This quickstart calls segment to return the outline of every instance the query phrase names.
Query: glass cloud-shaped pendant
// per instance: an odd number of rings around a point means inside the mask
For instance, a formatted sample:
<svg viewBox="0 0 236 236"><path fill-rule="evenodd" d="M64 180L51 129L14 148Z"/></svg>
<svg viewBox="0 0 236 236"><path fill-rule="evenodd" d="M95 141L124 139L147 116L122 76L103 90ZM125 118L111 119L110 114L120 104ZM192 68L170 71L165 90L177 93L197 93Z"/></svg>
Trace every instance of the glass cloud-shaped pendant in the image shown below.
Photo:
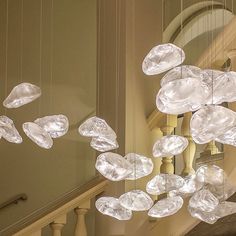
<svg viewBox="0 0 236 236"><path fill-rule="evenodd" d="M148 194L140 190L132 190L120 196L119 201L121 205L127 209L134 211L144 211L148 210L152 207L153 203L153 201Z"/></svg>
<svg viewBox="0 0 236 236"><path fill-rule="evenodd" d="M203 189L197 192L191 197L189 201L189 205L191 208L195 208L202 211L209 212L213 211L217 206L219 204L219 200L208 190L207 189Z"/></svg>
<svg viewBox="0 0 236 236"><path fill-rule="evenodd" d="M173 80L163 85L159 91L156 97L156 105L159 111L168 114L175 114L173 115L181 114L192 111L195 111L201 108L206 102L207 97L209 96L210 90L207 86L203 87L200 79L186 77L181 79Z"/></svg>
<svg viewBox="0 0 236 236"><path fill-rule="evenodd" d="M183 198L191 196L196 192L200 190L204 185L204 183L198 181L195 174L193 175L189 175L184 177L184 185L180 188L176 190L170 191L172 192L168 194L171 195L177 195L183 197Z"/></svg>
<svg viewBox="0 0 236 236"><path fill-rule="evenodd" d="M80 125L78 131L82 136L91 137L92 139L90 143L90 146L96 150L102 152L107 152L118 148L119 146L117 140L116 141L117 136L113 129L106 123L106 121L98 117L95 116L88 119Z"/></svg>
<svg viewBox="0 0 236 236"><path fill-rule="evenodd" d="M120 155L115 153L109 152L105 152L107 153L103 153L98 156L96 161L95 168L106 178L112 181L119 181L125 179L128 175L132 173L132 168L131 164Z"/></svg>
<svg viewBox="0 0 236 236"><path fill-rule="evenodd" d="M14 125L13 121L9 118L6 116L0 116L0 133L1 137L2 137L9 142L14 143L22 143L22 138L17 130Z"/></svg>
<svg viewBox="0 0 236 236"><path fill-rule="evenodd" d="M174 68L166 73L163 78L162 77L160 84L161 82L161 87L162 87L169 82L176 80L182 79L185 78L194 78L199 79L203 77L202 75L203 73L201 69L195 66L189 65L182 65L184 66L179 66Z"/></svg>
<svg viewBox="0 0 236 236"><path fill-rule="evenodd" d="M142 69L145 74L150 75L156 75L162 73L179 65L185 60L185 54L183 50L175 45L170 43L166 43L168 44L163 44L156 46L153 48L151 50L147 55L144 60L142 64Z"/></svg>
<svg viewBox="0 0 236 236"><path fill-rule="evenodd" d="M209 224L213 224L219 219L226 216L236 213L236 204L235 202L231 202L225 201L223 202L221 202L214 210L209 212L200 210L200 209L189 207L191 206L188 206L188 210L192 217L198 218L199 219Z"/></svg>
<svg viewBox="0 0 236 236"><path fill-rule="evenodd" d="M150 194L155 195L157 195L174 190L178 190L180 188L184 185L184 179L181 177L177 175L173 174L159 174L157 175L147 183L146 187L146 191Z"/></svg>
<svg viewBox="0 0 236 236"><path fill-rule="evenodd" d="M119 199L112 197L100 197L95 203L95 205L98 211L105 215L106 215L110 216L119 220L128 220L132 218L132 211L124 207L119 203Z"/></svg>
<svg viewBox="0 0 236 236"><path fill-rule="evenodd" d="M82 136L91 137L110 137L114 139L116 138L116 134L112 128L108 125L106 121L98 117L95 116L88 119L80 125L78 131Z"/></svg>
<svg viewBox="0 0 236 236"><path fill-rule="evenodd" d="M219 167L215 165L210 165L211 164L207 165L203 165L197 169L196 174L196 178L198 181L199 182L206 184L216 185L220 185L224 184L226 179L226 174L225 176L224 170Z"/></svg>
<svg viewBox="0 0 236 236"><path fill-rule="evenodd" d="M96 150L100 152L105 152L113 150L119 148L119 146L117 140L109 137L105 137L101 136L102 137L93 137L90 143L90 146Z"/></svg>
<svg viewBox="0 0 236 236"><path fill-rule="evenodd" d="M68 118L64 115L54 115L50 116L47 116L40 118L37 119L33 122L37 124L47 132L53 138L58 138L66 134L68 130L69 126L69 123Z"/></svg>
<svg viewBox="0 0 236 236"><path fill-rule="evenodd" d="M236 137L233 131L236 127L236 113L229 109L221 106L213 105L205 106L193 114L190 123L190 129L192 137L195 142L199 144L204 144L214 140L219 141L217 142L232 144L230 145L236 144Z"/></svg>
<svg viewBox="0 0 236 236"><path fill-rule="evenodd" d="M153 147L153 156L156 157L165 157L177 155L181 153L185 150L188 145L188 140L184 137L176 135L167 135L156 141L156 142Z"/></svg>
<svg viewBox="0 0 236 236"><path fill-rule="evenodd" d="M39 125L32 122L27 122L23 124L23 129L26 135L34 142L39 146L46 149L50 149L52 147L53 143L53 141L50 135L41 127Z"/></svg>
<svg viewBox="0 0 236 236"><path fill-rule="evenodd" d="M178 212L181 208L183 204L183 199L179 196L174 196L172 197L168 197L160 200L149 210L148 215L152 217L160 218L172 215Z"/></svg>
<svg viewBox="0 0 236 236"><path fill-rule="evenodd" d="M11 108L17 108L29 103L41 96L41 90L38 86L28 83L22 83L14 87L6 99L4 100L3 105L4 107Z"/></svg>
<svg viewBox="0 0 236 236"><path fill-rule="evenodd" d="M147 176L152 173L153 169L153 163L151 159L141 155L134 153L128 153L124 158L132 165L133 169L132 173L128 176L125 178L128 180L133 180L141 178L145 176Z"/></svg>

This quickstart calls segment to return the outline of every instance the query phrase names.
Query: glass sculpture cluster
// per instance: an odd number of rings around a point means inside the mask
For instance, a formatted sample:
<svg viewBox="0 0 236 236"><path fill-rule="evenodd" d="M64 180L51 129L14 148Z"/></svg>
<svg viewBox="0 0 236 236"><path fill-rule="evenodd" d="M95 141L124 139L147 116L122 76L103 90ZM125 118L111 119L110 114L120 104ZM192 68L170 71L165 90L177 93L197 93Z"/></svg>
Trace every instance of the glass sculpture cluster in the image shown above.
<svg viewBox="0 0 236 236"><path fill-rule="evenodd" d="M67 133L69 127L69 123L68 118L64 115L53 115L51 116L47 116L37 119L33 122L25 122L22 126L25 133L29 138L39 146L43 148L48 149L52 147L53 143L53 138L57 138L62 136ZM41 96L41 90L38 86L28 83L21 83L13 88L8 97L4 100L3 105L7 108L18 108L33 101ZM23 140L19 133L15 127L12 120L6 116L0 116L0 137L2 137L6 140L13 143L22 143Z"/></svg>
<svg viewBox="0 0 236 236"><path fill-rule="evenodd" d="M232 71L228 72L213 70L202 70L197 67L189 65L180 65L185 59L184 51L173 44L168 43L154 47L146 56L142 65L143 72L148 75L156 75L168 71L161 80L161 87L156 98L157 108L162 112L168 114L180 114L195 111L190 122L191 135L196 143L204 144L214 140L222 143L236 146L236 114L231 110L221 106L220 103L236 101L236 73ZM125 193L118 198L110 197L101 197L96 202L96 207L101 213L115 218L119 220L127 220L131 219L133 211L148 211L148 216L159 218L173 215L181 209L185 198L189 198L188 210L192 216L210 224L227 215L236 213L236 203L227 201L230 196L236 192L236 187L230 183L223 169L215 165L210 164L199 167L194 174L183 177L173 174L158 174L148 181L146 187L146 192L136 189ZM153 164L151 159L136 153L130 153L123 157L110 151L118 148L117 137L114 131L104 120L97 117L92 117L85 121L78 130L81 135L92 138L91 146L102 153L97 158L95 167L104 177L112 181L134 180L150 175L153 170ZM177 155L183 152L188 145L188 139L177 135L167 135L156 141L153 147L153 156L159 158ZM166 197L154 203L149 195L158 195L166 193Z"/></svg>

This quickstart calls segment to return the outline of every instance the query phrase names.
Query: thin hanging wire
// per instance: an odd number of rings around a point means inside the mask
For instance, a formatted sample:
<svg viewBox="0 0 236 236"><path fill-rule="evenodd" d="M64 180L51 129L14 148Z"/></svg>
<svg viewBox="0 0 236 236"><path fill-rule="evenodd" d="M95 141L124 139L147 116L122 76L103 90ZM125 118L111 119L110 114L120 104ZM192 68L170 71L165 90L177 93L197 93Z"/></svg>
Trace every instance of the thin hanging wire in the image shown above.
<svg viewBox="0 0 236 236"><path fill-rule="evenodd" d="M101 40L100 42L101 28L101 4L98 3L98 10L97 15L98 13L98 22L97 26L98 30L97 35L97 61L99 61L99 58L101 54L100 50ZM96 84L97 82L96 89L97 87L96 91L97 95L96 96L97 99L96 104L96 115L99 116L100 116L100 72L100 65L98 65L97 68L97 77Z"/></svg>
<svg viewBox="0 0 236 236"><path fill-rule="evenodd" d="M165 0L162 0L162 44L164 41L164 25L165 11Z"/></svg>
<svg viewBox="0 0 236 236"><path fill-rule="evenodd" d="M7 97L8 93L7 95L8 85L8 42L9 20L9 2L10 1L6 0L6 26L5 43L5 54L6 52L5 59L5 97ZM7 114L7 110L5 107L4 111L5 109L5 115Z"/></svg>
<svg viewBox="0 0 236 236"><path fill-rule="evenodd" d="M54 59L54 0L51 0L51 14L50 31L50 107L50 111L54 110L53 109L53 77Z"/></svg>
<svg viewBox="0 0 236 236"><path fill-rule="evenodd" d="M214 38L213 21L213 0L212 0L211 11L211 46L210 44L211 50L211 59L212 75L212 86L211 84L212 88L212 106L214 103L213 99L214 97L214 81L213 66L213 42Z"/></svg>
<svg viewBox="0 0 236 236"><path fill-rule="evenodd" d="M43 5L42 0L40 0L40 14L39 31L39 87L42 88L42 36L43 38L42 26L43 10ZM41 113L42 98L39 99L38 115L42 114Z"/></svg>
<svg viewBox="0 0 236 236"><path fill-rule="evenodd" d="M20 76L19 81L22 82L23 82L23 43L24 37L23 33L24 29L24 0L21 0L21 16L20 23L21 21L20 34Z"/></svg>
<svg viewBox="0 0 236 236"><path fill-rule="evenodd" d="M132 88L132 92L133 110L133 118L132 116L133 122L133 153L136 153L136 121L135 117L136 113L136 80L134 76L132 76L132 84L133 84ZM134 188L136 191L137 187L137 182L136 178L137 174L136 172L137 164L136 156L134 154L134 179L135 177L134 184ZM135 12L134 10L132 15L133 17L132 25L134 26L135 20ZM134 40L135 36L135 32L133 28L132 30L132 37ZM135 2L134 3L135 5ZM134 53L134 50L133 51Z"/></svg>

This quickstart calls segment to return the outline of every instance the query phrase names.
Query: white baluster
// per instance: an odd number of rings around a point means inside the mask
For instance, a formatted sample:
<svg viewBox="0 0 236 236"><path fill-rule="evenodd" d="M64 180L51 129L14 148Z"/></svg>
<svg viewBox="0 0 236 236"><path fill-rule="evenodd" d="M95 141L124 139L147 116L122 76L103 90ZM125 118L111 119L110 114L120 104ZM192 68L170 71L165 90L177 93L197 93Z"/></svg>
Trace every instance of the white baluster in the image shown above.
<svg viewBox="0 0 236 236"><path fill-rule="evenodd" d="M75 236L87 236L87 229L85 221L85 217L87 213L90 208L90 201L87 201L89 202L85 202L82 206L81 204L78 208L74 208L76 209L74 210L77 216L77 220L75 230Z"/></svg>
<svg viewBox="0 0 236 236"><path fill-rule="evenodd" d="M195 171L193 167L193 163L196 150L196 145L193 140L190 133L190 122L192 115L193 114L191 112L185 113L184 116L182 125L181 129L182 133L183 136L188 139L189 143L188 147L184 150L183 154L184 168L182 172L183 175L195 174Z"/></svg>
<svg viewBox="0 0 236 236"><path fill-rule="evenodd" d="M51 228L53 233L52 235L55 236L59 236L63 235L61 233L62 229L66 223L66 215L64 215L54 220L50 225Z"/></svg>
<svg viewBox="0 0 236 236"><path fill-rule="evenodd" d="M163 134L163 136L170 135L174 130L174 129L177 125L177 116L173 115L167 115L166 118L166 120L163 126L160 127L161 130ZM172 161L173 157L174 156L169 156L171 157L166 157L162 158L162 163L160 167L160 172L163 173L173 174L174 172L174 166Z"/></svg>

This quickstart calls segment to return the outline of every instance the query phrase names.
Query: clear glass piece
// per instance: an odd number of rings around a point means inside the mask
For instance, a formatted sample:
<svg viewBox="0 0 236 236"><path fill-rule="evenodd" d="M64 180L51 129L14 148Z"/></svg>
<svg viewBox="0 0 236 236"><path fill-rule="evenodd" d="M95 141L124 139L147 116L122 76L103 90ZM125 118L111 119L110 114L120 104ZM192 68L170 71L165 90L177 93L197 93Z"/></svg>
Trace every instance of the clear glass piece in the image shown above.
<svg viewBox="0 0 236 236"><path fill-rule="evenodd" d="M43 128L36 124L32 122L27 122L22 125L22 126L25 133L31 140L39 146L46 149L50 149L52 147L53 143L53 141L51 137Z"/></svg>
<svg viewBox="0 0 236 236"><path fill-rule="evenodd" d="M170 43L166 43L168 44L163 44L153 47L147 55L144 60L142 64L142 69L145 74L150 75L154 75L159 74L175 67L181 64L185 59L185 54L183 50L175 45Z"/></svg>
<svg viewBox="0 0 236 236"><path fill-rule="evenodd" d="M153 203L153 201L148 194L140 190L132 190L120 196L119 201L122 206L130 210L135 211L144 211L148 210L152 207Z"/></svg>
<svg viewBox="0 0 236 236"><path fill-rule="evenodd" d="M52 138L57 138L62 136L66 134L68 130L69 126L69 122L67 117L64 115L53 115L51 116L47 116L40 118L36 119L34 122L44 129L45 131L49 133Z"/></svg>
<svg viewBox="0 0 236 236"><path fill-rule="evenodd" d="M115 139L104 137L100 136L102 137L96 137L92 138L91 143L90 141L90 146L96 150L100 152L105 152L119 148L119 146L117 140Z"/></svg>
<svg viewBox="0 0 236 236"><path fill-rule="evenodd" d="M189 201L189 205L191 208L195 208L202 211L209 212L213 211L217 206L219 204L219 200L208 190L207 189L203 189L197 192L191 197Z"/></svg>
<svg viewBox="0 0 236 236"><path fill-rule="evenodd" d="M91 137L103 137L110 138L113 140L117 138L116 134L112 128L107 124L105 120L102 119L95 116L88 119L79 126L78 131L82 136Z"/></svg>
<svg viewBox="0 0 236 236"><path fill-rule="evenodd" d="M17 108L24 105L29 103L41 96L41 90L38 86L28 83L22 83L14 87L6 99L4 100L3 105L4 107L11 108Z"/></svg>
<svg viewBox="0 0 236 236"><path fill-rule="evenodd" d="M190 130L194 141L199 144L204 144L214 140L225 142L230 139L229 134L228 132L234 127L236 127L236 113L231 110L227 108L221 106L213 105L207 105L209 106L205 106L193 114L193 115L190 122ZM226 140L223 139L226 138Z"/></svg>
<svg viewBox="0 0 236 236"><path fill-rule="evenodd" d="M177 175L171 174L159 174L157 175L147 183L146 187L146 191L150 194L155 195L157 195L174 190L178 190L180 188L184 185L184 179L181 177Z"/></svg>
<svg viewBox="0 0 236 236"><path fill-rule="evenodd" d="M9 118L8 117L3 115L4 116L0 116L0 136L2 137L9 142L13 143L17 143L18 144L23 142L22 138L17 130L14 125L13 121Z"/></svg>
<svg viewBox="0 0 236 236"><path fill-rule="evenodd" d="M134 153L128 153L124 158L132 165L133 169L132 173L128 176L125 178L128 180L133 180L141 178L145 176L147 176L152 173L153 169L153 163L151 159L141 155Z"/></svg>
<svg viewBox="0 0 236 236"><path fill-rule="evenodd" d="M226 216L236 213L236 203L234 202L230 202L224 201L226 202L221 202L213 211L209 212L203 211L189 206L188 209L192 217L198 218L199 219L209 224L213 224L219 219Z"/></svg>
<svg viewBox="0 0 236 236"><path fill-rule="evenodd" d="M197 169L196 173L196 177L199 182L206 183L213 185L221 185L225 182L224 181L226 178L224 171L224 170L219 167L218 166L209 164L210 165L203 165Z"/></svg>
<svg viewBox="0 0 236 236"><path fill-rule="evenodd" d="M159 218L169 216L174 214L178 212L181 208L183 204L183 199L179 196L175 196L171 197L168 197L160 200L149 210L148 214L149 216Z"/></svg>
<svg viewBox="0 0 236 236"><path fill-rule="evenodd" d="M213 95L212 97L212 92L210 93L206 103L209 104L220 104L224 102L232 102L236 101L236 92L234 88L236 85L236 72L231 71L229 72L225 72L214 70L206 70L204 71L208 74L209 78L204 81L211 90L213 85Z"/></svg>
<svg viewBox="0 0 236 236"><path fill-rule="evenodd" d="M181 78L183 79L174 80L165 84L159 91L156 97L156 105L159 110L164 113L171 114L175 114L175 115L197 110L203 106L206 102L206 100L209 95L210 90L207 86L203 87L200 79L192 78Z"/></svg>
<svg viewBox="0 0 236 236"><path fill-rule="evenodd" d="M97 158L95 166L98 171L106 178L113 181L119 181L125 179L128 175L132 173L132 165L120 155L115 153L110 152L106 152L99 155Z"/></svg>
<svg viewBox="0 0 236 236"><path fill-rule="evenodd" d="M174 190L174 192L171 192L175 195L180 195L182 197L188 197L192 195L196 192L200 190L204 185L204 183L198 181L195 174L191 175L189 175L184 177L184 185L180 188L178 190Z"/></svg>
<svg viewBox="0 0 236 236"><path fill-rule="evenodd" d="M208 212L206 212L196 208L191 208L193 207L188 206L188 210L191 216L205 222L209 224L213 224L220 218L218 217L214 214L214 211Z"/></svg>
<svg viewBox="0 0 236 236"><path fill-rule="evenodd" d="M236 186L232 184L232 183L227 180L222 183L223 184L217 185L212 185L208 184L207 187L207 189L211 192L217 197L219 201L224 201L226 200L233 195L236 191Z"/></svg>
<svg viewBox="0 0 236 236"><path fill-rule="evenodd" d="M166 73L163 78L162 78L160 83L162 87L169 82L176 80L182 79L185 78L195 78L200 80L202 77L202 70L199 68L195 66L189 65L182 65L184 66L179 66L174 68Z"/></svg>
<svg viewBox="0 0 236 236"><path fill-rule="evenodd" d="M184 137L176 135L167 135L156 141L156 142L153 147L153 156L156 157L165 157L177 155L181 153L185 150L188 145L188 140Z"/></svg>
<svg viewBox="0 0 236 236"><path fill-rule="evenodd" d="M106 215L110 216L119 220L128 220L132 218L132 211L121 206L118 199L113 197L100 197L95 203L95 205L98 211L105 215Z"/></svg>

